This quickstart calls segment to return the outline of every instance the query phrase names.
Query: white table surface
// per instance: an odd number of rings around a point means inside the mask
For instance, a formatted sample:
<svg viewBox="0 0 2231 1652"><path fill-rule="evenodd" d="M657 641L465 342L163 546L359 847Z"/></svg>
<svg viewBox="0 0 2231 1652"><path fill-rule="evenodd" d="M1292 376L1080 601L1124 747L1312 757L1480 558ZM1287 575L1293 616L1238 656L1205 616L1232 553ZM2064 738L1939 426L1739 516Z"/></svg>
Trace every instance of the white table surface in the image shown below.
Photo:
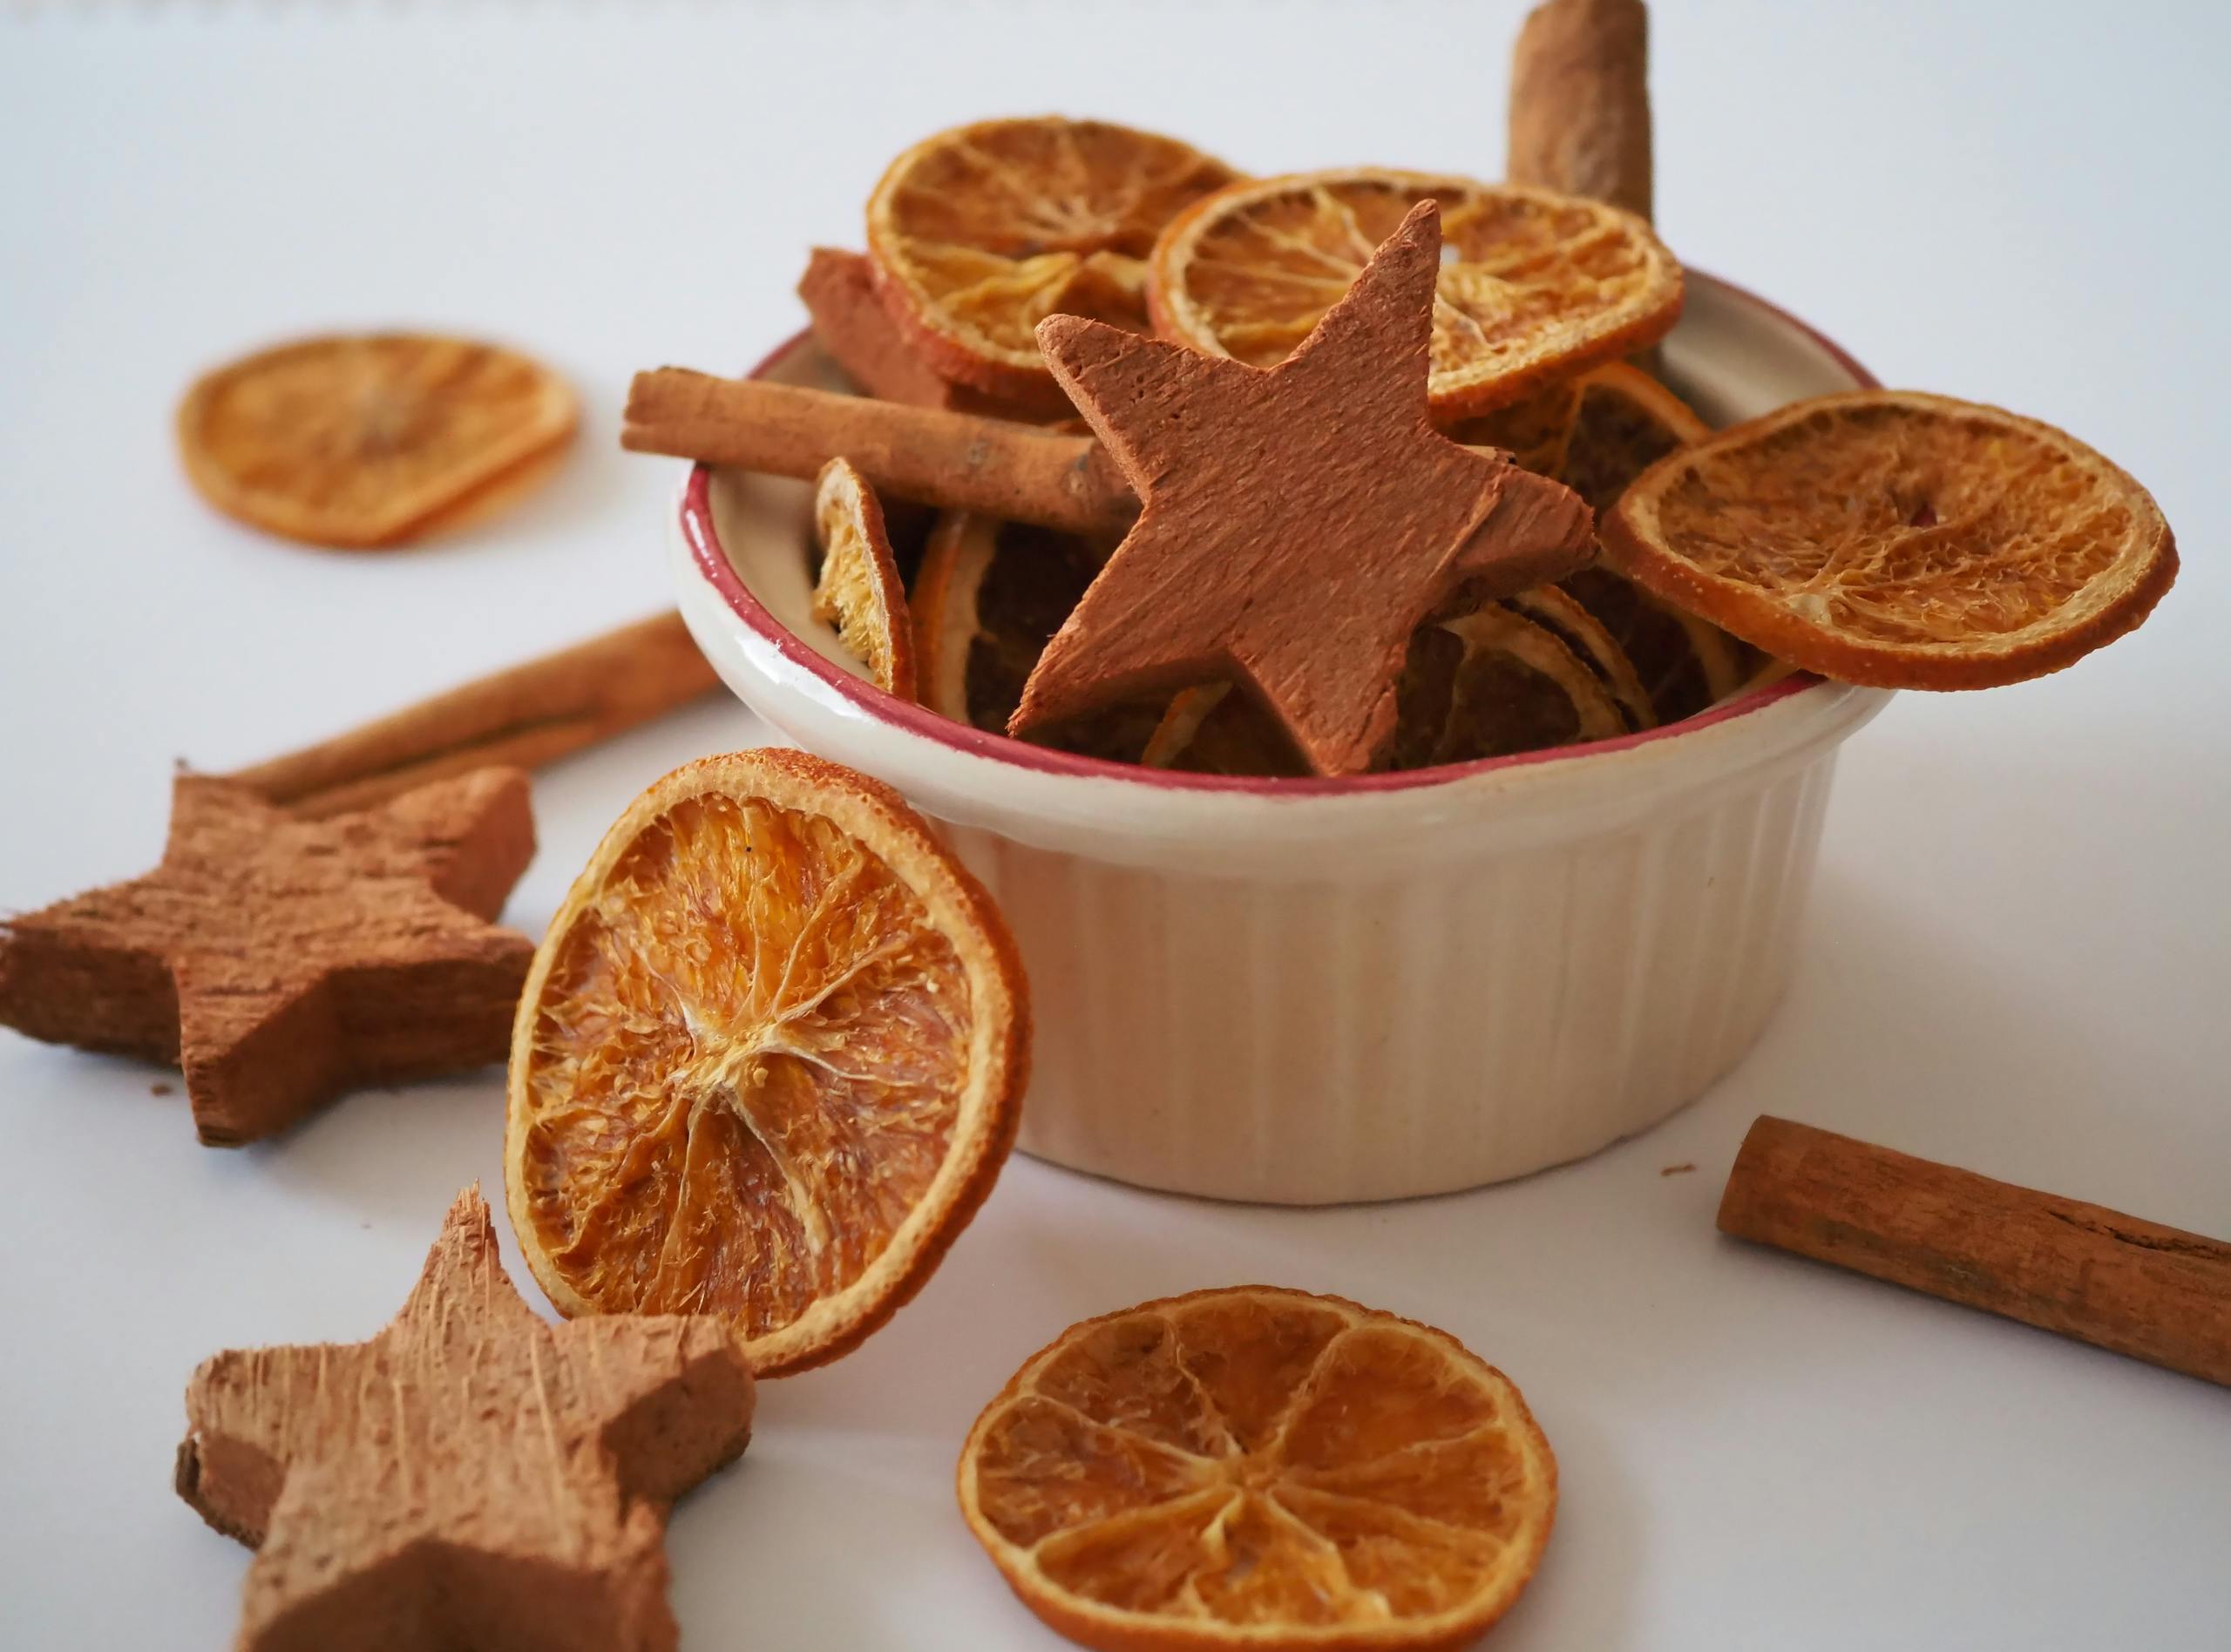
<svg viewBox="0 0 2231 1652"><path fill-rule="evenodd" d="M2150 484L2180 535L2184 575L2146 630L2059 677L1985 695L1902 699L1847 750L1794 987L1756 1054L1686 1113L1595 1160L1495 1190L1392 1207L1280 1213L1143 1195L1019 1159L927 1291L857 1355L765 1389L749 1456L684 1503L672 1525L673 1600L694 1648L1055 1647L1005 1593L953 1510L950 1469L966 1423L1022 1357L1075 1318L1191 1286L1258 1279L1339 1292L1446 1326L1522 1383L1561 1458L1563 1502L1542 1574L1493 1644L1529 1649L2220 1648L2231 1642L2231 1398L2217 1388L1715 1236L1712 1212L1742 1130L1769 1110L2207 1232L2231 1233L2231 705L2225 464L2225 11L2194 3L1806 5L1666 3L1656 51L1662 228L1678 252L1812 318L1890 381L2000 402L2072 428ZM153 863L173 758L221 768L292 746L660 605L670 464L620 455L613 438L629 370L662 362L741 367L799 322L790 288L810 242L858 243L861 203L885 159L930 129L988 112L1092 112L1180 132L1249 170L1376 161L1495 174L1516 3L1364 6L1167 3L1126 10L1012 3L521 8L112 6L0 20L0 907L29 907ZM207 1151L157 1071L0 1036L0 1643L12 1649L218 1646L229 1636L246 1552L205 1528L168 1489L186 1374L221 1346L369 1336L396 1310L459 1184L499 1185L500 1074L353 1097L274 1144ZM299 330L400 321L508 337L570 374L589 410L579 453L548 491L470 539L407 555L350 559L272 542L212 516L180 477L168 421L186 379L226 354ZM609 817L676 761L763 738L746 712L711 703L549 773L538 788L542 850L509 911L538 931Z"/></svg>

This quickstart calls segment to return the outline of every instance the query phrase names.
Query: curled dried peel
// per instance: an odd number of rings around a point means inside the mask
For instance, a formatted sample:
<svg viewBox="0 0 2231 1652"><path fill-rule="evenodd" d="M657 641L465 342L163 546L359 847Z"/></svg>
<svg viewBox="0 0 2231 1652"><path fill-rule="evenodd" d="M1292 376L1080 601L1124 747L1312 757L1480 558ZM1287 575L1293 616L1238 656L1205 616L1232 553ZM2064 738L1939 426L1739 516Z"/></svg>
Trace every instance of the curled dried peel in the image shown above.
<svg viewBox="0 0 2231 1652"><path fill-rule="evenodd" d="M823 557L813 600L814 616L835 626L844 648L867 667L871 679L886 692L912 701L916 694L915 640L904 587L897 569L880 504L868 484L850 462L839 457L824 466L817 480L814 506L816 537Z"/></svg>
<svg viewBox="0 0 2231 1652"><path fill-rule="evenodd" d="M990 900L893 792L801 752L765 750L703 759L656 782L617 821L569 893L537 953L513 1030L505 1148L506 1202L527 1264L562 1312L712 1312L728 1318L759 1373L778 1375L837 1357L879 1325L919 1288L988 1191L1014 1138L1029 1049L1027 992L1011 939Z"/></svg>
<svg viewBox="0 0 2231 1652"><path fill-rule="evenodd" d="M391 545L512 498L540 477L576 428L578 408L573 391L547 369L517 352L471 341L420 335L325 335L259 352L213 371L192 386L176 416L182 458L192 484L216 508L268 531L313 544L361 550Z"/></svg>
<svg viewBox="0 0 2231 1652"><path fill-rule="evenodd" d="M1165 221L1183 206L1234 176L1227 167L1177 140L1103 122L1047 117L985 121L935 134L898 157L878 183L867 208L868 242L880 295L925 360L946 378L987 391L1067 409L1038 351L1034 328L1048 314L1078 314L1145 331L1143 260Z"/></svg>
<svg viewBox="0 0 2231 1652"><path fill-rule="evenodd" d="M1264 367L1285 359L1336 301L1412 206L1429 196L1441 202L1443 254L1432 335L1431 402L1437 417L1450 420L1506 407L1556 380L1656 342L1677 321L1683 296L1680 267L1644 220L1611 206L1523 186L1374 168L1356 168L1234 183L1195 202L1166 227L1149 260L1148 303L1158 332L1197 349Z"/></svg>
<svg viewBox="0 0 2231 1652"><path fill-rule="evenodd" d="M1556 1461L1515 1386L1444 1333L1339 1299L1263 1287L1238 1287L1153 1303L1075 1326L1025 1365L977 1421L963 1450L957 1483L965 1518L1017 1594L1042 1619L1069 1638L1098 1648L1442 1648L1468 1642L1509 1608L1534 1572L1555 1518Z"/></svg>
<svg viewBox="0 0 2231 1652"><path fill-rule="evenodd" d="M2177 562L2172 535L2150 495L2124 471L2060 430L2002 410L1912 391L1862 391L1796 403L1659 461L1627 489L1600 528L1606 557L1637 581L1778 656L1838 680L1889 687L1975 688L2021 680L2063 667L2138 625L2173 580Z"/></svg>

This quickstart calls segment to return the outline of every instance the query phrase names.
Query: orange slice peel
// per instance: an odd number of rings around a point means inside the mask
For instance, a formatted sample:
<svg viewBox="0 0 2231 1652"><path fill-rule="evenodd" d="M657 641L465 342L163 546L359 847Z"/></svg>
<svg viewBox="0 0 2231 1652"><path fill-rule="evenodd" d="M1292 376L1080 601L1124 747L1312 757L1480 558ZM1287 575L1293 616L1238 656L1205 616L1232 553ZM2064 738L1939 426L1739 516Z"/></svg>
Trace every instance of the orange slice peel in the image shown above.
<svg viewBox="0 0 2231 1652"><path fill-rule="evenodd" d="M195 382L179 408L176 423L182 461L193 486L214 507L257 528L298 541L340 548L370 549L397 545L512 501L544 477L576 429L579 405L572 390L546 369L517 352L481 342L424 335L374 334L321 336L267 349L220 367Z"/></svg>
<svg viewBox="0 0 2231 1652"><path fill-rule="evenodd" d="M1660 460L1627 488L1599 527L1606 559L1641 585L1780 658L1842 681L1890 687L1972 689L2017 682L2061 668L2138 626L2175 579L2174 538L2151 496L2122 470L2061 430L2000 410L1919 392L1875 389L1801 401Z"/></svg>
<svg viewBox="0 0 2231 1652"><path fill-rule="evenodd" d="M1158 1301L1075 1325L1026 1364L975 1422L960 1459L957 1492L966 1522L1024 1604L1071 1641L1109 1652L1160 1649L1441 1649L1468 1643L1509 1608L1536 1570L1555 1516L1556 1460L1516 1386L1446 1333L1339 1298L1265 1287L1234 1287Z"/></svg>
<svg viewBox="0 0 2231 1652"><path fill-rule="evenodd" d="M614 823L553 918L523 991L510 1064L505 1165L508 1209L527 1264L561 1312L710 1312L728 1318L759 1375L777 1376L826 1362L853 1348L918 1291L987 1195L1014 1141L1029 1055L1028 991L1011 937L991 900L896 794L877 782L797 751L759 750L702 759L655 782Z"/></svg>
<svg viewBox="0 0 2231 1652"><path fill-rule="evenodd" d="M1285 358L1339 296L1412 206L1429 196L1441 202L1443 250L1432 339L1431 407L1442 422L1503 409L1563 378L1655 343L1678 320L1684 292L1680 267L1644 220L1612 206L1525 186L1380 168L1351 168L1233 183L1192 203L1163 230L1148 261L1147 302L1158 333L1205 352L1266 367Z"/></svg>

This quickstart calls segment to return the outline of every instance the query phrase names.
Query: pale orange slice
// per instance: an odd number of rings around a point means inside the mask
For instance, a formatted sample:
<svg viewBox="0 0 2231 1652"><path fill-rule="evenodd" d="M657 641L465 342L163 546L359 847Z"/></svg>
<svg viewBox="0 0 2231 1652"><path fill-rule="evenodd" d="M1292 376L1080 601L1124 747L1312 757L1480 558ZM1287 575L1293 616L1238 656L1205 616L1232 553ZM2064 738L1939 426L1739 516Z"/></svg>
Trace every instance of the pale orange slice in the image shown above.
<svg viewBox="0 0 2231 1652"><path fill-rule="evenodd" d="M1509 1608L1534 1573L1550 1531L1556 1501L1556 1459L1516 1386L1444 1332L1337 1298L1264 1287L1234 1287L1159 1301L1075 1325L1026 1364L974 1424L960 1457L957 1490L966 1522L1025 1605L1075 1642L1112 1652L1161 1649L1446 1649L1468 1643Z"/></svg>
<svg viewBox="0 0 2231 1652"><path fill-rule="evenodd" d="M1035 405L1067 406L1041 357L1034 334L1038 322L1056 312L1082 315L1145 331L1143 261L1167 220L1186 204L1232 178L1230 169L1176 139L1103 122L1046 118L988 120L938 133L904 152L888 168L867 205L867 235L878 290L921 358L947 379Z"/></svg>
<svg viewBox="0 0 2231 1652"><path fill-rule="evenodd" d="M547 462L574 432L579 409L572 390L547 369L517 352L483 343L431 335L382 334L317 337L259 353L211 372L192 386L176 416L182 460L193 486L217 509L268 531L305 542L344 548L375 548L399 544L470 515L480 500L512 500L548 470Z"/></svg>
<svg viewBox="0 0 2231 1652"><path fill-rule="evenodd" d="M844 647L867 667L871 680L886 692L912 701L916 693L913 626L880 505L870 485L849 461L839 457L824 466L817 480L814 507L816 538L822 556L813 601L814 616L835 627Z"/></svg>
<svg viewBox="0 0 2231 1652"><path fill-rule="evenodd" d="M1415 204L1429 196L1441 203L1443 253L1432 334L1431 405L1444 422L1507 406L1561 378L1653 343L1675 324L1682 302L1681 269L1644 220L1609 206L1523 186L1375 168L1355 168L1236 183L1196 201L1165 228L1149 258L1147 300L1158 332L1198 349L1263 367L1280 362L1299 345Z"/></svg>
<svg viewBox="0 0 2231 1652"><path fill-rule="evenodd" d="M2173 580L2178 562L2171 533L2151 495L2123 471L2061 430L1999 410L1918 392L1876 390L1816 398L1741 424L1659 461L1626 489L1599 529L1605 556L1638 582L1777 656L1841 680L1891 687L1965 689L2012 683L2061 668L2139 625Z"/></svg>
<svg viewBox="0 0 2231 1652"><path fill-rule="evenodd" d="M675 771L643 793L609 830L551 924L525 986L512 1039L505 1156L507 1205L526 1261L563 1313L711 1312L729 1319L758 1373L776 1376L825 1362L853 1348L919 1290L988 1192L1013 1141L1028 1058L1028 994L1012 940L993 902L894 792L851 771L793 750L761 750L708 758Z"/></svg>

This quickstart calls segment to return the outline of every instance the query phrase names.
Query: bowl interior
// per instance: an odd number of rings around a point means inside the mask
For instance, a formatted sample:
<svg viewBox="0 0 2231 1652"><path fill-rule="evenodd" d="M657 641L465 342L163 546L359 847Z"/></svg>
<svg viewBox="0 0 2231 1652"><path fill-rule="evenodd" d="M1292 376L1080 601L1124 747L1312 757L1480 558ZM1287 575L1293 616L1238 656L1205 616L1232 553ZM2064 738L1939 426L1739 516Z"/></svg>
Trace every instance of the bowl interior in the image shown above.
<svg viewBox="0 0 2231 1652"><path fill-rule="evenodd" d="M1717 426L1752 417L1803 397L1873 385L1876 381L1839 348L1794 318L1736 287L1691 270L1683 318L1662 349L1668 383L1708 421ZM833 627L815 616L805 547L810 532L811 486L804 482L729 469L714 469L708 493L712 527L722 554L749 593L794 638L859 685L859 698L869 711L889 701L870 682L865 667L844 648ZM778 383L844 392L853 388L831 360L803 333L779 349L756 375Z"/></svg>

